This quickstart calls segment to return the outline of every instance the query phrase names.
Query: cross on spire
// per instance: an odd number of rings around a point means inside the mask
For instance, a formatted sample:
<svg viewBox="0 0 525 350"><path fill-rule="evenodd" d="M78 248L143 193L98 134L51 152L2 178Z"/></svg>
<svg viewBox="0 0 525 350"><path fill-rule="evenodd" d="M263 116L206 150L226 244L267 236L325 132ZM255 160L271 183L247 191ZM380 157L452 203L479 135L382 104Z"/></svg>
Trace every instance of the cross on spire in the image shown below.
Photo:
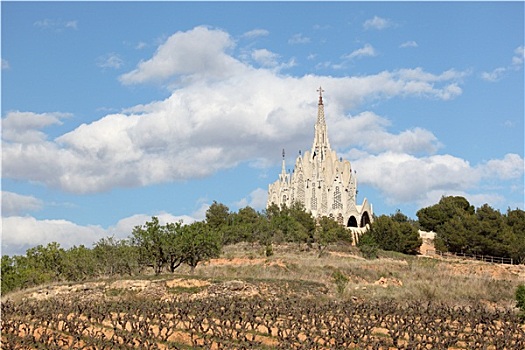
<svg viewBox="0 0 525 350"><path fill-rule="evenodd" d="M322 94L324 91L320 85L319 89L315 90L318 92L319 92L319 105L322 105L323 104L322 95Z"/></svg>

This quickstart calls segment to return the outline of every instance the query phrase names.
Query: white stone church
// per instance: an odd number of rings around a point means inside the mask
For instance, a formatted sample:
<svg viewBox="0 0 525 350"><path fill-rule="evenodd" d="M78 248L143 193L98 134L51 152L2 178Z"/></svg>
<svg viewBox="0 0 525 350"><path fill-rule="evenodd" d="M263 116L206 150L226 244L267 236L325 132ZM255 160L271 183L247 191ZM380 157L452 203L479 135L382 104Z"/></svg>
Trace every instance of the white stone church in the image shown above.
<svg viewBox="0 0 525 350"><path fill-rule="evenodd" d="M286 172L284 154L283 150L282 170L278 180L269 186L267 207L274 203L280 206L284 204L288 206L295 202L300 202L316 219L325 216L330 217L352 230L356 235L366 229L373 219L372 205L365 198L360 206L356 204L357 186L356 172L353 170L350 162L337 157L336 153L330 146L325 118L322 94L323 90L319 88L319 97L317 119L315 126L315 135L311 151L305 151L302 156L300 151L291 174Z"/></svg>

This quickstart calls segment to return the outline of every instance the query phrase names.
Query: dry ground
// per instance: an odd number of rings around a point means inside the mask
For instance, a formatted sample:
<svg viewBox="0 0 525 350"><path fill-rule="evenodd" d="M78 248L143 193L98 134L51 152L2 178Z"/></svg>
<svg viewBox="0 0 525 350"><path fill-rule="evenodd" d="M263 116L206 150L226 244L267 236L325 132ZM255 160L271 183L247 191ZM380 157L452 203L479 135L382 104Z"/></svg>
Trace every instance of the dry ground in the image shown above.
<svg viewBox="0 0 525 350"><path fill-rule="evenodd" d="M133 278L103 279L81 283L58 283L9 294L2 297L4 317L2 321L2 349L35 349L41 346L60 349L81 348L88 343L98 349L127 348L161 349L220 348L289 349L374 348L388 350L404 348L429 350L438 345L444 349L508 349L525 346L525 326L516 319L514 293L518 284L525 283L525 266L500 265L482 262L382 253L380 259L368 260L361 258L355 247L335 247L320 258L316 250L296 245L274 247L274 255L266 258L264 247L241 244L226 247L221 257L198 266L193 275L187 267L179 268L176 274L146 275Z"/></svg>
<svg viewBox="0 0 525 350"><path fill-rule="evenodd" d="M126 295L146 295L162 298L181 293L204 298L207 294L228 293L244 293L271 297L280 294L312 295L316 297L361 300L393 299L399 301L433 301L456 305L466 305L482 303L492 308L513 308L515 303L514 293L518 284L525 283L525 265L506 265L464 260L456 260L418 256L409 256L393 253L384 253L380 259L364 260L353 247L334 249L320 258L316 250L296 245L274 247L274 256L264 257L264 248L245 244L225 247L221 257L199 265L192 276L188 267L180 267L175 274L149 275L140 277L117 279L104 279L76 284L59 283L35 288L10 294L2 297L17 300L32 298L46 298L74 293L84 294L88 297L122 297ZM336 281L335 275L344 276Z"/></svg>

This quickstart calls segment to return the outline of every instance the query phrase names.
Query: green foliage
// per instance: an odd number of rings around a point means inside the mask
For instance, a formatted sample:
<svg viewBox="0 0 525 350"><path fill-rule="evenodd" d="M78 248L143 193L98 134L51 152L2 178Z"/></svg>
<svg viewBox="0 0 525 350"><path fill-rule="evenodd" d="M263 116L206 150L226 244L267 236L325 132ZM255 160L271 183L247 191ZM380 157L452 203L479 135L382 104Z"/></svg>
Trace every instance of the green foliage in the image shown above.
<svg viewBox="0 0 525 350"><path fill-rule="evenodd" d="M301 204L295 202L289 209L285 204L280 208L273 203L266 211L266 216L269 225L268 230L273 242L279 244L284 242L307 243L312 243L315 230L315 221L311 214L306 212Z"/></svg>
<svg viewBox="0 0 525 350"><path fill-rule="evenodd" d="M130 240L120 240L110 237L101 239L95 243L92 251L97 264L98 274L107 276L120 275L132 275L136 273L140 270L139 259L139 248L131 244Z"/></svg>
<svg viewBox="0 0 525 350"><path fill-rule="evenodd" d="M525 321L525 286L524 284L520 284L517 288L515 293L516 303L516 307L520 309L520 318Z"/></svg>
<svg viewBox="0 0 525 350"><path fill-rule="evenodd" d="M328 245L338 242L352 243L352 237L349 231L344 227L340 225L333 219L325 216L323 216L319 221L314 237L319 249L319 257L321 257Z"/></svg>
<svg viewBox="0 0 525 350"><path fill-rule="evenodd" d="M268 257L270 257L274 255L273 248L272 244L267 244L265 248L265 255Z"/></svg>
<svg viewBox="0 0 525 350"><path fill-rule="evenodd" d="M1 259L1 290L2 294L6 293L21 287L22 284L20 271L17 265L17 257L11 257L4 254Z"/></svg>
<svg viewBox="0 0 525 350"><path fill-rule="evenodd" d="M253 243L259 240L260 242L262 236L269 231L269 224L267 219L261 214L256 211L252 208L248 206L239 210L238 213L230 213L228 221L228 225L222 227L223 237L223 242L225 245L238 243L241 242L246 242Z"/></svg>
<svg viewBox="0 0 525 350"><path fill-rule="evenodd" d="M96 275L99 267L95 258L94 250L89 249L82 245L78 246L74 246L66 251L64 255L62 278L68 281L82 281Z"/></svg>
<svg viewBox="0 0 525 350"><path fill-rule="evenodd" d="M378 245L373 236L368 232L367 232L360 236L358 243L357 241L357 246L359 249L362 255L367 259L376 259L378 256Z"/></svg>
<svg viewBox="0 0 525 350"><path fill-rule="evenodd" d="M332 277L334 280L335 285L336 283L336 288L339 295L343 294L349 281L348 277L339 270L337 270L332 273Z"/></svg>
<svg viewBox="0 0 525 350"><path fill-rule="evenodd" d="M415 224L408 219L405 215L399 211L395 214L390 216L382 215L376 218L374 222L371 224L369 232L380 249L399 252L407 254L417 254L418 250L422 243L422 242Z"/></svg>
<svg viewBox="0 0 525 350"><path fill-rule="evenodd" d="M168 265L169 271L173 273L177 267L184 263L184 252L180 240L183 233L184 228L181 221L176 223L167 223L164 228L165 232L164 243L164 248L165 260Z"/></svg>
<svg viewBox="0 0 525 350"><path fill-rule="evenodd" d="M179 248L182 253L182 261L190 266L192 272L193 272L198 263L209 260L211 258L218 257L220 254L222 246L222 235L203 222L195 222L191 224L184 226L181 233L178 237L178 243Z"/></svg>
<svg viewBox="0 0 525 350"><path fill-rule="evenodd" d="M214 201L211 205L206 212L206 222L212 229L219 230L225 226L228 222L230 214L229 212L229 208L225 205L221 203Z"/></svg>
<svg viewBox="0 0 525 350"><path fill-rule="evenodd" d="M435 246L437 250L479 255L488 255L511 258L517 263L525 262L525 212L519 209L513 210L509 209L505 215L485 204L475 210L464 197L443 197L438 204L419 210L417 214L421 226L427 230L431 229L436 232Z"/></svg>
<svg viewBox="0 0 525 350"><path fill-rule="evenodd" d="M137 226L133 229L132 236L132 243L139 248L139 264L141 265L153 267L156 275L158 275L161 271L168 259L166 249L167 236L165 227L161 226L157 217L152 217L152 220L147 222L141 226Z"/></svg>
<svg viewBox="0 0 525 350"><path fill-rule="evenodd" d="M419 224L423 230L438 232L441 225L442 225L450 219L456 216L470 215L474 214L474 208L464 197L456 196L450 196L448 197L442 197L438 204L428 207L420 209L416 214L419 220Z"/></svg>
<svg viewBox="0 0 525 350"><path fill-rule="evenodd" d="M227 206L214 201L206 213L206 221L185 225L181 222L161 225L156 217L140 226L136 226L128 239L103 238L94 244L92 249L82 246L75 246L66 250L55 242L30 248L24 256L2 256L1 277L2 293L54 281L80 281L99 276L133 275L141 272L144 267L152 267L157 275L165 268L172 272L182 264L188 264L193 271L199 263L219 255L223 244L232 244L240 242L259 243L264 247L266 256L273 256L273 245L285 242L306 243L310 246L316 242L320 257L330 244L343 242L350 243L352 238L348 231L331 218L322 217L316 225L315 219L297 202L290 207L271 205L262 214L250 207L241 208L237 213L230 213ZM357 245L362 255L368 259L377 258L379 249L415 254L421 243L417 229L418 225L427 230L434 230L436 234L435 245L437 250L511 257L515 263L525 263L525 211L508 209L505 215L485 204L476 210L464 197L442 197L438 204L417 211L419 222L415 222L399 211L389 216L383 215L376 217L368 232L361 236Z"/></svg>

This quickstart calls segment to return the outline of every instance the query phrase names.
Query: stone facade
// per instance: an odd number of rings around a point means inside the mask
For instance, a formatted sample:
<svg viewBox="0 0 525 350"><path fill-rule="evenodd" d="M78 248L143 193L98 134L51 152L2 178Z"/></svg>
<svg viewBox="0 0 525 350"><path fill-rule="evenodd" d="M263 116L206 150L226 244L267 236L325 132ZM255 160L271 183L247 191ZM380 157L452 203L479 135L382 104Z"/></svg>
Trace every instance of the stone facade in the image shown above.
<svg viewBox="0 0 525 350"><path fill-rule="evenodd" d="M282 170L277 181L269 185L267 207L274 203L280 206L284 204L288 206L295 202L300 202L315 217L319 218L323 216L331 217L342 225L350 228L356 233L364 231L373 219L372 205L365 198L360 206L356 204L357 188L356 172L353 170L350 162L337 157L336 152L332 150L330 146L325 118L322 94L323 90L319 88L319 95L318 110L313 145L311 151L307 151L297 157L292 174L286 172L284 154L283 150Z"/></svg>

